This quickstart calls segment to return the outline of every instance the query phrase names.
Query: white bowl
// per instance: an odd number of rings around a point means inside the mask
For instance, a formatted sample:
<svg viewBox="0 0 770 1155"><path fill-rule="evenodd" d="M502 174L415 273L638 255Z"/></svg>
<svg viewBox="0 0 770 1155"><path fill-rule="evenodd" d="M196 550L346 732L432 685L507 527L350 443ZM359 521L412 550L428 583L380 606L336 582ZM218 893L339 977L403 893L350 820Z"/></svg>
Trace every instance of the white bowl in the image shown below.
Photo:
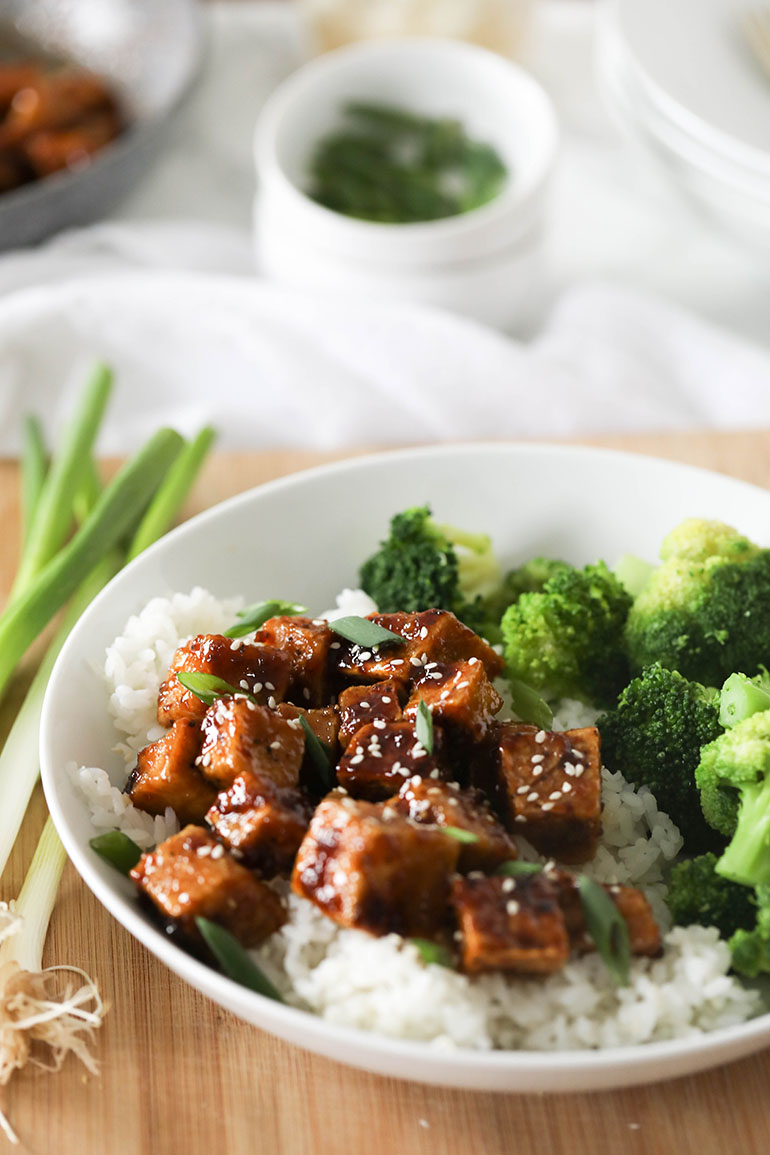
<svg viewBox="0 0 770 1155"><path fill-rule="evenodd" d="M202 584L219 596L241 593L249 600L278 595L304 599L312 611L320 611L343 585L355 582L358 564L377 543L391 514L413 503L430 501L441 520L490 532L503 559L510 562L535 554L551 554L582 563L602 556L610 560L628 550L653 559L664 533L685 516L699 514L731 521L757 540L766 540L770 521L770 493L721 475L662 461L606 451L561 447L498 444L437 447L386 454L315 470L272 483L235 498L182 526L120 573L80 619L63 650L50 681L42 720L41 767L47 801L61 838L78 871L106 908L162 961L192 985L245 1020L308 1049L380 1073L435 1084L498 1091L559 1091L597 1089L646 1082L696 1071L757 1050L770 1042L770 1015L696 1038L591 1052L449 1052L340 1027L246 990L183 952L140 910L133 887L89 850L90 825L86 806L64 770L68 762L103 766L120 781L125 769L113 751L115 741L100 671L106 646L122 631L126 620L152 597Z"/></svg>
<svg viewBox="0 0 770 1155"><path fill-rule="evenodd" d="M510 281L516 280L518 248L536 234L543 221L546 189L556 154L558 133L551 101L535 80L516 65L477 46L449 40L411 39L352 45L319 58L293 74L269 99L256 126L255 151L258 185L254 219L256 251L262 269L277 280L293 285L349 288L355 292L447 303L423 289L425 280L445 275L459 279L467 268L470 279L463 298L455 294L458 310L484 319L487 296L493 305L500 281L493 276L488 291L479 285L479 270L508 261ZM310 157L318 141L338 124L346 102L353 99L401 106L429 116L457 116L472 136L495 146L512 175L492 202L470 212L436 221L398 225L352 219L314 202L305 192ZM517 277L531 284L531 272L524 270ZM423 287L415 293L413 286L422 278Z"/></svg>

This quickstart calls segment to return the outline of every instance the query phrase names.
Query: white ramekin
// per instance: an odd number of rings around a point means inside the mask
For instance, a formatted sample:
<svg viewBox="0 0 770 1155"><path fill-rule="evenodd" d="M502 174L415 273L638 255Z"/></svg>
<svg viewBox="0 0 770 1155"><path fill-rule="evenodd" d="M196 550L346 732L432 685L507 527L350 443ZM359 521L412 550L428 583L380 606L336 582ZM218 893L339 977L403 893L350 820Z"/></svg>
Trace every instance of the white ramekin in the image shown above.
<svg viewBox="0 0 770 1155"><path fill-rule="evenodd" d="M551 102L539 84L518 66L477 46L449 40L410 39L354 44L321 57L292 74L272 95L259 118L254 142L258 184L255 202L255 242L260 270L280 283L439 304L503 328L515 327L523 302L535 289L548 181L557 152L558 130ZM363 221L346 217L314 202L303 192L310 156L318 140L339 123L342 107L351 99L402 106L426 115L458 117L472 137L493 144L512 174L500 194L487 206L440 221L399 225Z"/></svg>

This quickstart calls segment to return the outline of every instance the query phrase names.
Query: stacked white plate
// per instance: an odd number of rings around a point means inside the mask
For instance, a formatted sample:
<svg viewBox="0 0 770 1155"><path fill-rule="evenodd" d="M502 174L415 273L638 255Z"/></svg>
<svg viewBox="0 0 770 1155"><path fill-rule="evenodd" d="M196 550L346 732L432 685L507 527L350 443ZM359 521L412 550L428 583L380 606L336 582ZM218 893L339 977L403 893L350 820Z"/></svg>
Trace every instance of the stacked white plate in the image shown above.
<svg viewBox="0 0 770 1155"><path fill-rule="evenodd" d="M607 0L601 13L598 60L601 85L615 119L673 185L691 203L752 246L770 255L770 82L751 53L741 23L747 6L740 0Z"/></svg>

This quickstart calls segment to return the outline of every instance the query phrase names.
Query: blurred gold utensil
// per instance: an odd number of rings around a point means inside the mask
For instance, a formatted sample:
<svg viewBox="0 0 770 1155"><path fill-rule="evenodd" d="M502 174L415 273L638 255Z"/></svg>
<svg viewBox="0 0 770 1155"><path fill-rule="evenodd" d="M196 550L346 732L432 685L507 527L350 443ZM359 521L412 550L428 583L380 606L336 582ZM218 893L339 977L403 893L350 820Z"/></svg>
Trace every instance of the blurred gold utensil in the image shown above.
<svg viewBox="0 0 770 1155"><path fill-rule="evenodd" d="M743 13L741 19L742 29L747 43L755 58L766 75L770 79L770 6L762 5L746 9Z"/></svg>

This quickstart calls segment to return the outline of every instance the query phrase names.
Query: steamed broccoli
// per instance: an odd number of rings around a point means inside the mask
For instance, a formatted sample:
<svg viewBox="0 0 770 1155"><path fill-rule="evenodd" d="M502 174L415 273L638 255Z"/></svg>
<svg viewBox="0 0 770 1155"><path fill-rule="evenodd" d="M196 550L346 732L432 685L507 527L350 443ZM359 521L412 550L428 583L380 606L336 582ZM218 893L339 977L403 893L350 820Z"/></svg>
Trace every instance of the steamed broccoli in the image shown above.
<svg viewBox="0 0 770 1155"><path fill-rule="evenodd" d="M765 667L762 667L759 674L752 678L740 673L731 674L724 683L720 692L720 722L726 728L736 725L754 713L770 708L770 675Z"/></svg>
<svg viewBox="0 0 770 1155"><path fill-rule="evenodd" d="M702 748L700 763L696 770L696 782L701 791L701 804L706 819L715 828L732 837L717 865L717 871L725 877L750 886L770 884L770 709L751 715Z"/></svg>
<svg viewBox="0 0 770 1155"><path fill-rule="evenodd" d="M565 563L558 565L539 591L522 593L516 602L506 610L501 623L505 657L511 676L554 698L569 696L600 705L611 703L628 680L628 665L622 642L624 626L631 602L629 595L603 561L579 569Z"/></svg>
<svg viewBox="0 0 770 1155"><path fill-rule="evenodd" d="M672 867L668 882L667 903L675 923L684 926L694 924L716 927L726 940L739 929L754 927L757 917L757 903L752 889L726 879L714 871L718 857L712 853L707 853L681 862Z"/></svg>
<svg viewBox="0 0 770 1155"><path fill-rule="evenodd" d="M729 941L733 968L745 977L756 978L759 974L770 972L770 887L761 886L756 889L756 919L753 927L740 928L735 931Z"/></svg>
<svg viewBox="0 0 770 1155"><path fill-rule="evenodd" d="M724 844L704 820L695 778L702 747L720 736L719 703L716 693L656 663L647 668L624 689L615 707L599 718L597 724L601 737L603 762L613 771L619 770L632 784L648 786L661 807L679 827L687 850L693 854L720 847Z"/></svg>
<svg viewBox="0 0 770 1155"><path fill-rule="evenodd" d="M760 549L735 530L719 522L689 518L666 536L661 551L662 564L655 569L635 600L627 620L626 639L632 667L638 670L655 661L706 685L719 685L732 671L741 670L751 676L767 661L770 648L770 550Z"/></svg>
<svg viewBox="0 0 770 1155"><path fill-rule="evenodd" d="M462 618L473 616L481 622L484 618L479 605L483 596L500 582L499 565L493 553L489 536L437 525L432 519L428 505L405 510L391 518L389 537L380 544L379 550L363 563L360 570L360 585L374 600L381 612L414 611L436 608L451 610Z"/></svg>

